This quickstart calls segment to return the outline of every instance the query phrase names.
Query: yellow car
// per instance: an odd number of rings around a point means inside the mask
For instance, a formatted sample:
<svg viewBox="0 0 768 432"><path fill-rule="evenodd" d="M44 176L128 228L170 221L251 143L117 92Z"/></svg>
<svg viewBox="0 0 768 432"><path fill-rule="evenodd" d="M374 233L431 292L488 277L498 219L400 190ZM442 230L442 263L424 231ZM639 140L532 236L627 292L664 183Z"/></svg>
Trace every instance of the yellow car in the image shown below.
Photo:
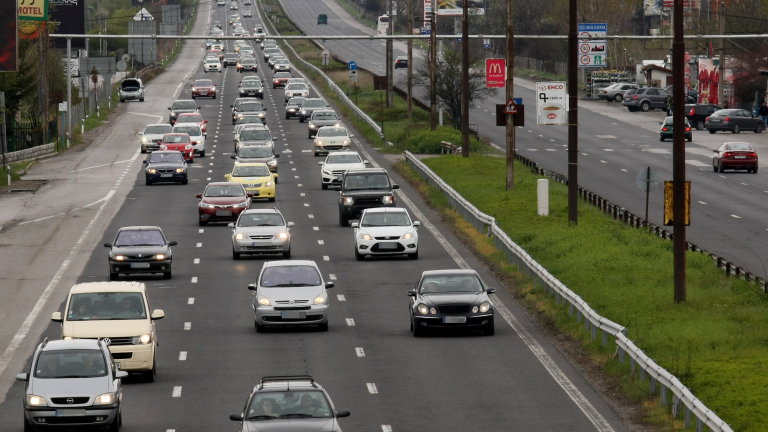
<svg viewBox="0 0 768 432"><path fill-rule="evenodd" d="M270 172L267 163L236 163L231 173L224 176L227 181L241 183L245 188L248 193L254 193L254 198L266 198L271 202L275 202L276 192L275 184L277 181L278 174Z"/></svg>

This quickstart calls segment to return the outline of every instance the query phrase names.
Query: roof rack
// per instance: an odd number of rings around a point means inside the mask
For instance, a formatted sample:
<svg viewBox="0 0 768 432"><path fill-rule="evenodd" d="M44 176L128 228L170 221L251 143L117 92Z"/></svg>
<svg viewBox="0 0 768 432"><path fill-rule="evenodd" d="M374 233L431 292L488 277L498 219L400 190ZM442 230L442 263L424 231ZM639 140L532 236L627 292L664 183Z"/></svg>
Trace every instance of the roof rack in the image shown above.
<svg viewBox="0 0 768 432"><path fill-rule="evenodd" d="M287 382L288 388L290 390L290 381L309 381L313 387L318 388L312 376L310 375L289 375L281 376L266 376L262 377L258 385L263 388L265 383L274 382Z"/></svg>

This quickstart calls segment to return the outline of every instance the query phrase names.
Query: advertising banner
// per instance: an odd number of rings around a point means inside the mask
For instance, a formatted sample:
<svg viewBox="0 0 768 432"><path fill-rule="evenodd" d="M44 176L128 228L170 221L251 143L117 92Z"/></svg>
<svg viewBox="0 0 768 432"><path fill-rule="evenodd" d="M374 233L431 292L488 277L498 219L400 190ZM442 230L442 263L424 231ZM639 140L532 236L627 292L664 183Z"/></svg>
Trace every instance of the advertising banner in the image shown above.
<svg viewBox="0 0 768 432"><path fill-rule="evenodd" d="M484 11L485 2L478 0L436 0L438 6L437 11L439 16L459 16L463 15L463 1L468 1L469 15L484 15L485 9Z"/></svg>
<svg viewBox="0 0 768 432"><path fill-rule="evenodd" d="M567 125L566 86L566 82L539 82L536 84L537 94L536 107L537 125Z"/></svg>
<svg viewBox="0 0 768 432"><path fill-rule="evenodd" d="M85 34L85 0L50 0L51 9L49 13L51 20L55 22L56 26L55 34ZM71 40L72 49L85 49L85 39L78 38ZM66 39L57 38L52 40L55 47L60 48L66 48Z"/></svg>
<svg viewBox="0 0 768 432"><path fill-rule="evenodd" d="M663 6L663 0L643 0L644 8L644 16L657 16L661 15Z"/></svg>
<svg viewBox="0 0 768 432"><path fill-rule="evenodd" d="M18 19L32 21L48 21L48 0L18 0Z"/></svg>
<svg viewBox="0 0 768 432"><path fill-rule="evenodd" d="M505 59L486 59L486 87L491 88L501 88L505 87L506 73L506 65Z"/></svg>
<svg viewBox="0 0 768 432"><path fill-rule="evenodd" d="M0 72L17 72L18 68L18 54L17 49L18 43L17 12L17 8L14 2L0 2L0 42Z"/></svg>

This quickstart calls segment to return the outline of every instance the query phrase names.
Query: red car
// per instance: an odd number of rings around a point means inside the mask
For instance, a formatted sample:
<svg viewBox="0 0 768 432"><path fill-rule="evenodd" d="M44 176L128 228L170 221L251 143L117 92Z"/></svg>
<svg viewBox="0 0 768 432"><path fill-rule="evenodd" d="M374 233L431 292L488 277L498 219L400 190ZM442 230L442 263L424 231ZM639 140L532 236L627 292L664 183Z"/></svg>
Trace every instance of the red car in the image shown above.
<svg viewBox="0 0 768 432"><path fill-rule="evenodd" d="M758 155L750 144L741 142L729 142L722 145L716 150L712 151L716 154L713 158L713 171L722 173L725 169L744 170L748 172L757 173L758 169Z"/></svg>
<svg viewBox="0 0 768 432"><path fill-rule="evenodd" d="M181 152L185 160L191 164L194 160L194 149L189 135L185 133L172 133L168 134L165 134L160 145L161 150L173 150Z"/></svg>
<svg viewBox="0 0 768 432"><path fill-rule="evenodd" d="M215 182L208 184L204 192L195 196L201 201L198 204L198 220L200 226L205 226L208 222L229 221L235 221L239 218L240 213L249 208L251 198L254 193L247 193L242 184L234 182Z"/></svg>
<svg viewBox="0 0 768 432"><path fill-rule="evenodd" d="M191 91L192 99L195 99L197 97L210 97L215 100L217 95L217 90L215 84L213 84L211 80L205 79L198 79L192 86Z"/></svg>
<svg viewBox="0 0 768 432"><path fill-rule="evenodd" d="M211 49L209 52L209 54L217 54L219 57L219 61L222 61L224 56L224 54L221 50L215 49Z"/></svg>
<svg viewBox="0 0 768 432"><path fill-rule="evenodd" d="M199 125L204 133L207 132L207 126L208 120L204 120L201 114L197 113L182 113L177 116L176 123L195 123Z"/></svg>
<svg viewBox="0 0 768 432"><path fill-rule="evenodd" d="M290 72L276 72L273 77L273 89L279 87L285 87L285 86L290 78L292 78Z"/></svg>

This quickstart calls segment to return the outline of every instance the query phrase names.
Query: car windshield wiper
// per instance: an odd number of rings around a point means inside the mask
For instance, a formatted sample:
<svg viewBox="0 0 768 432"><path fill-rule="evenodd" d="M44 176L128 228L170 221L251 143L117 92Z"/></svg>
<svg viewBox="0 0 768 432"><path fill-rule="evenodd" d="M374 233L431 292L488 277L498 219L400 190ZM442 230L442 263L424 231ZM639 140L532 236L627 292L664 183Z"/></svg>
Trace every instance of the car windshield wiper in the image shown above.
<svg viewBox="0 0 768 432"><path fill-rule="evenodd" d="M291 283L289 284L279 284L272 286L275 287L297 287L310 286L314 286L319 285L319 283L317 284L297 283Z"/></svg>
<svg viewBox="0 0 768 432"><path fill-rule="evenodd" d="M247 420L251 420L270 419L274 419L278 418L276 416L260 415L256 415L254 416L250 416L245 419Z"/></svg>
<svg viewBox="0 0 768 432"><path fill-rule="evenodd" d="M165 246L162 244L136 244L134 245L130 245L133 246Z"/></svg>
<svg viewBox="0 0 768 432"><path fill-rule="evenodd" d="M259 224L257 225L254 226L279 226L281 225L265 224Z"/></svg>
<svg viewBox="0 0 768 432"><path fill-rule="evenodd" d="M281 418L313 418L314 416L310 414L294 413L290 413L292 414L285 414L278 416Z"/></svg>
<svg viewBox="0 0 768 432"><path fill-rule="evenodd" d="M54 378L87 378L92 376L74 375L66 375L64 376L58 376Z"/></svg>

